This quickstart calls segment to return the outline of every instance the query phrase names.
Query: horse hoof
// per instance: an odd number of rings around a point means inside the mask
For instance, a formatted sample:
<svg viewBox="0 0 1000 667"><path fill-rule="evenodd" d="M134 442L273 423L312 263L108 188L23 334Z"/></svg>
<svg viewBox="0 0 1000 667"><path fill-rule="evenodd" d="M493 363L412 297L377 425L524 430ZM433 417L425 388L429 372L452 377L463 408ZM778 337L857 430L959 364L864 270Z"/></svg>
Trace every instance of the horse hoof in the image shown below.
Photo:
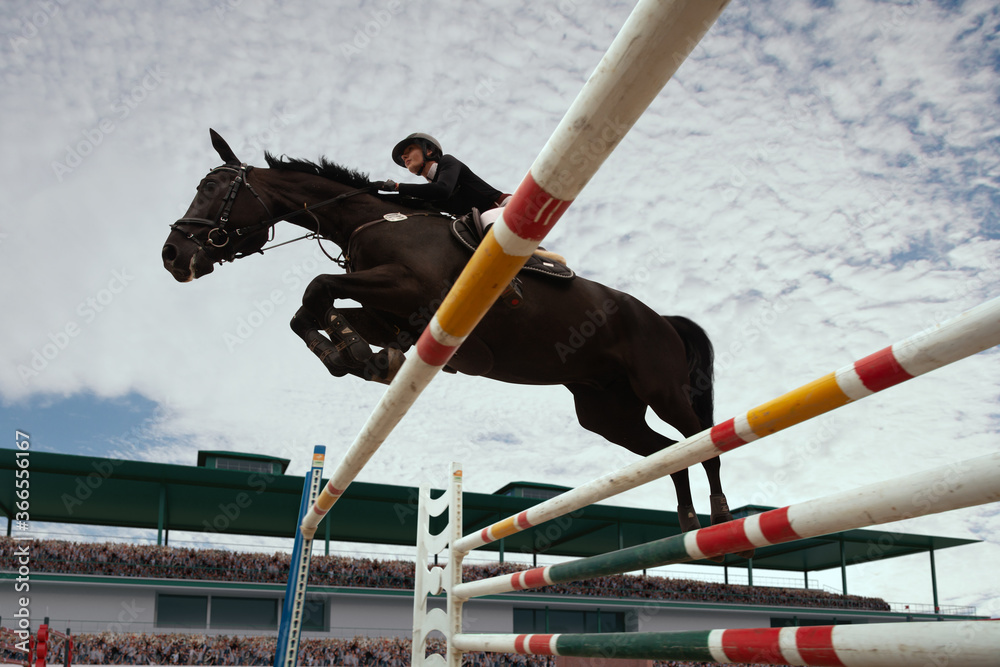
<svg viewBox="0 0 1000 667"><path fill-rule="evenodd" d="M700 528L700 522L697 514L692 505L685 506L681 505L677 508L680 530L682 534L692 530L696 530Z"/></svg>
<svg viewBox="0 0 1000 667"><path fill-rule="evenodd" d="M678 514L681 532L685 533L691 530L696 530L700 529L700 522L697 514L692 506L683 506L678 506ZM715 562L720 563L724 561L725 555L716 555L714 556L706 556L706 559Z"/></svg>
<svg viewBox="0 0 1000 667"><path fill-rule="evenodd" d="M710 494L711 516L711 521L712 525L716 525L734 520L734 518L728 506L727 500L724 494ZM738 552L737 555L746 559L752 558L755 552L754 548L746 551Z"/></svg>
<svg viewBox="0 0 1000 667"><path fill-rule="evenodd" d="M405 360L405 355L399 350L395 348L385 348L372 356L368 364L368 368L366 371L366 380L373 381L385 384L390 384Z"/></svg>

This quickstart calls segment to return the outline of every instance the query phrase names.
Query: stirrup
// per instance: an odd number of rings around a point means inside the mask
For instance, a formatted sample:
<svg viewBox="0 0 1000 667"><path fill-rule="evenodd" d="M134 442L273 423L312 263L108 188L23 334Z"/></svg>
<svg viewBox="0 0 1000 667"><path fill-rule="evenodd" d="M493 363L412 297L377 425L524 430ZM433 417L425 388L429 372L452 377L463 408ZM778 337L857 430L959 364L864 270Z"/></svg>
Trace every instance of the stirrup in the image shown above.
<svg viewBox="0 0 1000 667"><path fill-rule="evenodd" d="M518 278L514 278L507 286L500 296L500 300L510 309L517 309L523 302L523 291L521 287L521 282Z"/></svg>

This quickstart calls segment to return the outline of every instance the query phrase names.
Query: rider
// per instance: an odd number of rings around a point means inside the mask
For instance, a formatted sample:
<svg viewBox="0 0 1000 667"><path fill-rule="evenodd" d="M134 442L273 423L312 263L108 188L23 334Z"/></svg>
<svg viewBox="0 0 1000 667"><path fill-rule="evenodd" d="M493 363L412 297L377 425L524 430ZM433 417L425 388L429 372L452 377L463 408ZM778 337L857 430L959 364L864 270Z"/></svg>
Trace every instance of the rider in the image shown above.
<svg viewBox="0 0 1000 667"><path fill-rule="evenodd" d="M440 143L432 135L421 133L412 133L395 145L391 155L394 162L414 174L425 178L429 182L425 184L397 183L391 180L381 181L372 183L380 190L397 192L401 194L427 200L440 209L458 216L466 215L474 208L479 210L483 228L487 229L500 216L501 210L511 199L511 195L503 193L491 186L478 176L466 165L450 154L444 154ZM566 264L565 259L560 255L538 247L535 254Z"/></svg>
<svg viewBox="0 0 1000 667"><path fill-rule="evenodd" d="M392 151L392 160L415 175L422 176L429 182L425 184L396 183L390 180L377 183L380 190L396 191L401 194L427 200L440 209L458 216L466 215L475 207L481 214L503 206L510 197L491 186L478 176L466 165L453 156L444 154L440 143L431 135L414 132L395 145ZM491 222L499 215L499 210L492 220L484 220L484 224Z"/></svg>

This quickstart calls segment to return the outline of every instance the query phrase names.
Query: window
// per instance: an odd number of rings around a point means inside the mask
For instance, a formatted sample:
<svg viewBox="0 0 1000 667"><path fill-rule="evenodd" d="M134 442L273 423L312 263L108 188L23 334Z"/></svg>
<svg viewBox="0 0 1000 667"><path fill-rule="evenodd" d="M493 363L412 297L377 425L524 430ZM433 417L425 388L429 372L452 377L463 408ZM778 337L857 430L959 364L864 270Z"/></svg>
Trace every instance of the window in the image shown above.
<svg viewBox="0 0 1000 667"><path fill-rule="evenodd" d="M213 629L278 629L278 599L272 598L218 597L213 595L212 600L211 623Z"/></svg>
<svg viewBox="0 0 1000 667"><path fill-rule="evenodd" d="M207 620L208 600L207 596L191 596L162 594L157 596L156 603L156 627L183 628L207 628Z"/></svg>
<svg viewBox="0 0 1000 667"><path fill-rule="evenodd" d="M270 474L274 472L274 464L271 462L255 461L220 457L216 461L215 469L248 472L252 472Z"/></svg>
<svg viewBox="0 0 1000 667"><path fill-rule="evenodd" d="M576 610L533 608L514 608L513 613L513 631L519 634L542 633L587 633L626 632L625 613L593 610Z"/></svg>

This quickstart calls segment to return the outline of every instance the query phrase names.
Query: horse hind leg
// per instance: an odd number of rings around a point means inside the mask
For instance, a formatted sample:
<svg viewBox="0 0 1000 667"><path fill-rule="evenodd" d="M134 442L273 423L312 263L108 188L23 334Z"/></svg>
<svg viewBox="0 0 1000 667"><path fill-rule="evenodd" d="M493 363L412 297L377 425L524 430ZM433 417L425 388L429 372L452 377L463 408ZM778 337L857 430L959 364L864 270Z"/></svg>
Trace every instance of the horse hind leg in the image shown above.
<svg viewBox="0 0 1000 667"><path fill-rule="evenodd" d="M705 426L705 418L696 414L691 398L691 387L680 381L669 383L670 374L665 372L656 377L646 374L632 385L641 400L648 401L648 405L660 419L677 429L685 437L690 437L711 426L710 420ZM711 525L733 520L721 484L721 461L718 456L702 462L709 482L710 489ZM679 499L678 514L682 532L701 528L688 485L685 504ZM746 551L739 554L747 559L753 555L753 551ZM717 562L723 562L724 556L710 558Z"/></svg>
<svg viewBox="0 0 1000 667"><path fill-rule="evenodd" d="M665 391L660 388L646 393L650 406L660 419L672 425L686 437L690 437L712 426L711 421L706 425L704 416L697 415L691 403L691 386L673 382L674 391ZM721 459L717 456L701 462L709 482L710 491L711 525L716 525L730 521L734 518L729 508L727 499L722 489L721 476ZM679 514L689 513L686 525L696 530L700 526L693 506L678 507ZM753 549L737 553L741 557L749 559L755 554ZM722 556L711 559L719 561L724 560ZM668 384L661 378L661 385ZM681 519L683 527L686 520Z"/></svg>
<svg viewBox="0 0 1000 667"><path fill-rule="evenodd" d="M587 386L568 386L574 395L578 420L583 427L641 456L648 456L677 442L651 429L645 418L647 407L633 392L626 383L616 390L600 389ZM683 469L670 475L675 488L679 525L682 532L698 529L701 525L694 509L690 486L688 469Z"/></svg>

